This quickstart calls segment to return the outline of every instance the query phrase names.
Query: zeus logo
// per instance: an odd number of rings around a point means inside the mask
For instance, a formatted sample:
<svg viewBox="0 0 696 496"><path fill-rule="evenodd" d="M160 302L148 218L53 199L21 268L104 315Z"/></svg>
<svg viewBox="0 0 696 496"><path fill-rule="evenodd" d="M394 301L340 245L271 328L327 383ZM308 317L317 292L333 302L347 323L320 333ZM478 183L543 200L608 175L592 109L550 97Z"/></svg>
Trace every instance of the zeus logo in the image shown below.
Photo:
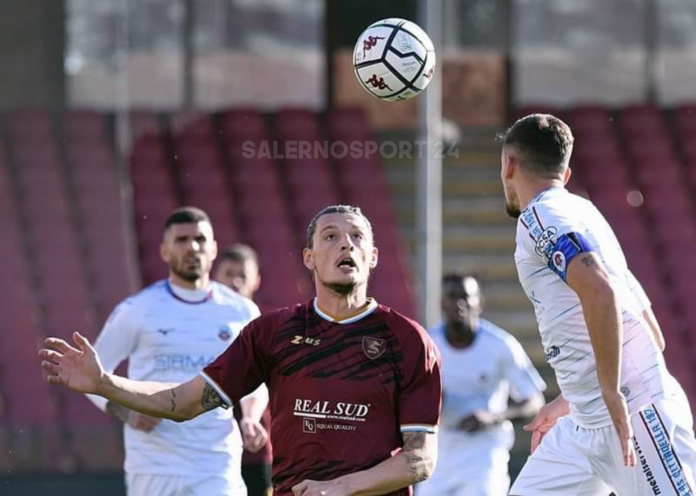
<svg viewBox="0 0 696 496"><path fill-rule="evenodd" d="M313 338L296 335L291 342L292 344L297 345L302 344L306 344L314 346L318 346L321 342L321 338Z"/></svg>

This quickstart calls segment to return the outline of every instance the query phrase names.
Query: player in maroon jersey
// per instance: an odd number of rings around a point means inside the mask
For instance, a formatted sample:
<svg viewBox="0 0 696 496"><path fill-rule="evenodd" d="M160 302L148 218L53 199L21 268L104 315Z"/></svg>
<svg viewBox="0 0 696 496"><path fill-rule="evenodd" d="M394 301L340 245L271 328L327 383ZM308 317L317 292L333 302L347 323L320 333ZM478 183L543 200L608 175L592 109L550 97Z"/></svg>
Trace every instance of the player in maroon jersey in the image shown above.
<svg viewBox="0 0 696 496"><path fill-rule="evenodd" d="M320 211L310 224L303 256L305 266L314 274L317 297L305 304L265 314L248 325L237 340L200 375L183 385L133 381L104 373L90 343L77 332L74 337L79 350L59 339L49 338L41 354L49 383L63 385L80 392L97 394L144 414L184 421L217 407L230 407L265 381L271 396L274 448L273 480L275 495L340 496L363 494L403 496L411 494L411 485L430 477L435 465L441 390L438 352L422 326L367 297L368 275L377 264L378 252L374 245L371 225L357 207L333 206Z"/></svg>

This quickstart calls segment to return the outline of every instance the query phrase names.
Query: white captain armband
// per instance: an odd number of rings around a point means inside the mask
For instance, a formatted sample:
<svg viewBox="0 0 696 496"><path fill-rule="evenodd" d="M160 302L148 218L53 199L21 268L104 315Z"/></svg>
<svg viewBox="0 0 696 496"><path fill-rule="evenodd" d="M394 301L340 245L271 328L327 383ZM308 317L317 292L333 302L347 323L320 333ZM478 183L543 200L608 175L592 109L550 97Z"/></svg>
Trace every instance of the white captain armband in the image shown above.
<svg viewBox="0 0 696 496"><path fill-rule="evenodd" d="M548 262L548 267L566 281L567 277L567 268L572 259L581 253L593 251L589 243L585 237L578 233L573 232L564 234L557 238L550 249L546 251Z"/></svg>

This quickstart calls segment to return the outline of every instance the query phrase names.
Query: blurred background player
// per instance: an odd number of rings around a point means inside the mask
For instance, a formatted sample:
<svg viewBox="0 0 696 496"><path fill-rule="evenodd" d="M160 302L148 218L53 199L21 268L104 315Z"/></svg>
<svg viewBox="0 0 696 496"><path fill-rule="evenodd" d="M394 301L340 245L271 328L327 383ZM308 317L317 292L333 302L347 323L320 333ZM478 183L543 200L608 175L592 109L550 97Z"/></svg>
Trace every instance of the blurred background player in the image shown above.
<svg viewBox="0 0 696 496"><path fill-rule="evenodd" d="M97 394L141 412L185 422L218 407L228 408L265 381L271 394L274 448L273 481L277 496L308 496L366 494L408 496L411 486L428 478L435 467L437 456L437 434L441 402L441 383L438 351L424 329L416 323L367 297L367 282L378 260L371 223L356 206L330 206L317 213L308 226L303 262L315 279L316 297L305 303L266 314L251 322L224 353L196 377L184 383L166 383L129 380L103 372L96 352L85 338L76 332L73 337L80 350L60 339L48 338L41 354L49 383L61 384L77 391Z"/></svg>
<svg viewBox="0 0 696 496"><path fill-rule="evenodd" d="M516 261L520 282L534 307L546 356L556 375L561 394L542 409L530 425L533 452L512 487L511 494L521 496L539 494L593 496L615 491L618 495L691 494L695 491L696 449L691 411L684 391L667 369L662 352L666 343L646 295L628 267L623 251L606 220L591 202L564 189L571 175L569 163L575 141L569 125L549 114L533 114L518 120L505 134L501 157L506 210L511 217L518 219Z"/></svg>
<svg viewBox="0 0 696 496"><path fill-rule="evenodd" d="M481 317L483 306L483 297L478 280L471 276L453 273L443 276L442 309L445 321L431 330L431 334L442 356L443 402L439 447L438 466L430 479L417 487L417 496L507 496L510 483L508 472L509 452L514 442L514 430L511 420L534 416L545 402L542 393L546 386L520 344L513 336Z"/></svg>
<svg viewBox="0 0 696 496"><path fill-rule="evenodd" d="M126 300L115 309L95 343L105 371L111 372L124 360L129 359L128 376L137 380L184 381L194 377L234 341L243 327L259 315L258 307L248 299L209 279L209 273L218 251L211 223L206 213L194 207L184 207L172 212L165 224L161 249L162 260L169 266L169 278L152 285ZM186 425L143 415L96 396L89 396L97 406L124 421L126 457L125 466L127 491L130 496L237 495L247 493L240 475L242 441L230 410L215 410ZM256 450L265 442L265 431L258 422L266 405L265 388L240 401L244 419L240 422L247 445Z"/></svg>
<svg viewBox="0 0 696 496"><path fill-rule="evenodd" d="M226 285L249 299L254 301L254 295L261 285L261 280L258 256L255 250L248 245L237 243L227 248L219 255L214 279ZM242 460L242 475L247 486L248 496L263 496L272 493L271 473L272 453L270 437L265 445L259 450L255 452L245 449ZM264 412L260 423L270 433L270 406ZM237 411L234 416L238 417L241 412ZM263 311L263 306L259 305Z"/></svg>

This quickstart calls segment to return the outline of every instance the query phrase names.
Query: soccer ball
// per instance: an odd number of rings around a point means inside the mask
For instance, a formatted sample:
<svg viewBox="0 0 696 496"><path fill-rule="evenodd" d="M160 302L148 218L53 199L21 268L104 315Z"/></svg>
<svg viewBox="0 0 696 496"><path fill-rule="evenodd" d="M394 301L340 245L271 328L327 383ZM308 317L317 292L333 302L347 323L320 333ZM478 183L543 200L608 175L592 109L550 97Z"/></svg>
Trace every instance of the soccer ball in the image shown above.
<svg viewBox="0 0 696 496"><path fill-rule="evenodd" d="M413 98L426 88L432 79L435 69L436 58L433 43L425 32L413 22L396 18L390 18L372 24L360 35L354 48L353 61L356 76L366 90L379 99L390 101L399 101Z"/></svg>

